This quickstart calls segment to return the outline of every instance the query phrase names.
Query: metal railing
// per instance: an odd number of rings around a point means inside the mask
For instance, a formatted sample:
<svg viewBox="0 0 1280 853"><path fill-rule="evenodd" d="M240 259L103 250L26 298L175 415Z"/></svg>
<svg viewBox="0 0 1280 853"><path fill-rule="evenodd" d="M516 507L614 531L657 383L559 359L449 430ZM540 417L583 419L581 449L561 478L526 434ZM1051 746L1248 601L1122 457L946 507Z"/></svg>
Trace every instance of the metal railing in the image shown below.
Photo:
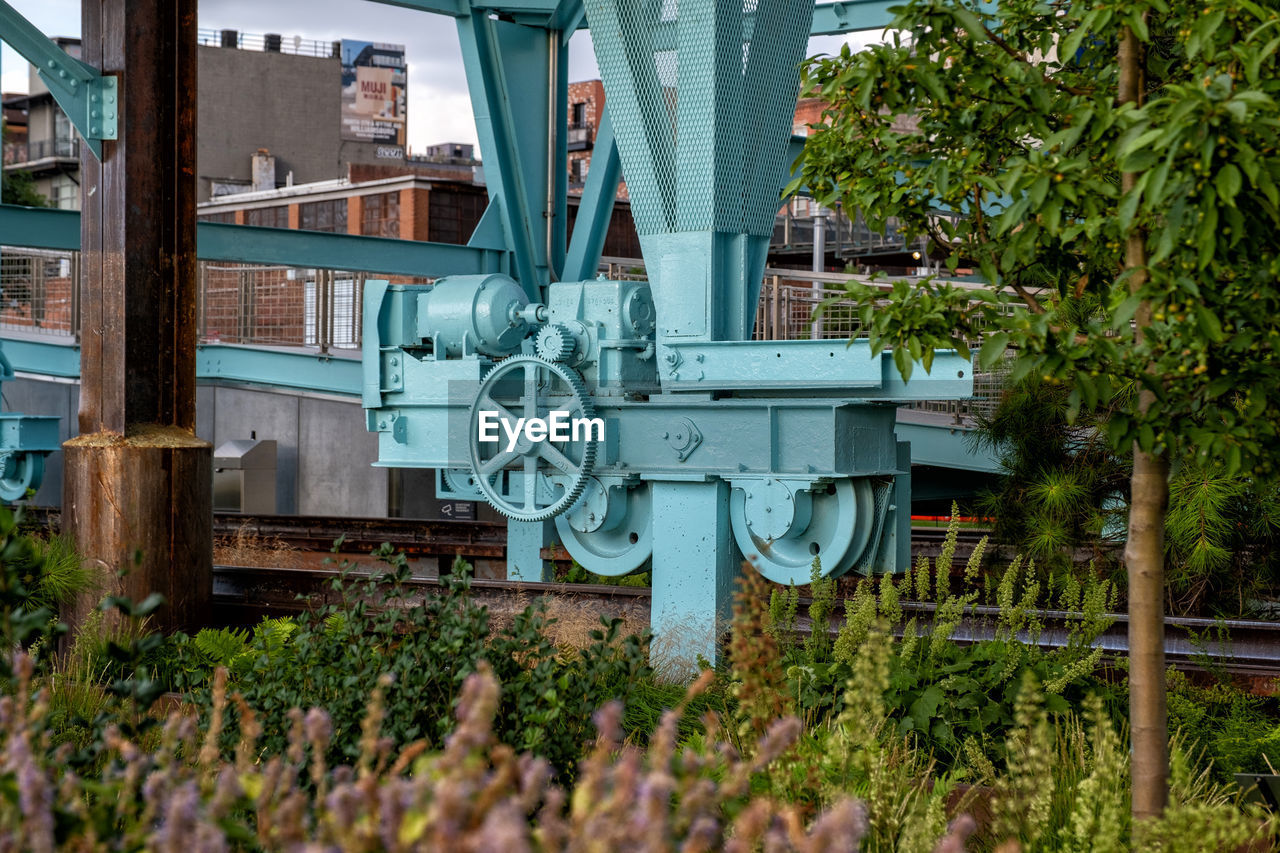
<svg viewBox="0 0 1280 853"><path fill-rule="evenodd" d="M866 338L868 334L852 302L845 298L845 289L830 280L838 276L826 275L816 282L818 287L801 271L767 270L757 309L754 338L764 340L828 339L843 340ZM973 357L974 393L969 400L920 401L910 404L911 409L951 415L957 423L968 421L977 415L989 415L998 404L1005 385L1007 370L1000 367L989 371L980 369L976 359L981 340L969 342ZM823 309L814 315L820 305ZM857 280L862 277L845 277Z"/></svg>
<svg viewBox="0 0 1280 853"><path fill-rule="evenodd" d="M570 150L584 150L590 147L593 140L591 125L570 125L567 129L567 144Z"/></svg>
<svg viewBox="0 0 1280 853"><path fill-rule="evenodd" d="M246 50L283 53L324 58L340 56L341 46L340 41L324 41L277 34L255 34L236 31L199 28L197 40L200 45Z"/></svg>
<svg viewBox="0 0 1280 853"><path fill-rule="evenodd" d="M200 261L198 267L197 323L200 343L228 343L264 346L310 348L320 352L358 349L361 342L361 308L365 282L371 278L387 279L386 275L354 271ZM0 329L34 332L75 340L79 336L79 252L52 251L0 246ZM398 283L428 283L429 278L390 277Z"/></svg>
<svg viewBox="0 0 1280 853"><path fill-rule="evenodd" d="M79 138L48 138L48 139L30 140L25 143L9 143L5 145L4 159L5 165L28 163L50 158L79 159Z"/></svg>

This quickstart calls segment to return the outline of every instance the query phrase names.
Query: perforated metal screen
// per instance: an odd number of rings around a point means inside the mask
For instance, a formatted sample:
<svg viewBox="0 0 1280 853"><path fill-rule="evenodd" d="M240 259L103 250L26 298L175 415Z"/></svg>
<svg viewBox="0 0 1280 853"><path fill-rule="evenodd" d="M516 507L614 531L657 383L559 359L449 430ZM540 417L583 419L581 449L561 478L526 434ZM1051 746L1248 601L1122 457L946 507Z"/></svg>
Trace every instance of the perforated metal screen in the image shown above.
<svg viewBox="0 0 1280 853"><path fill-rule="evenodd" d="M767 236L772 232L798 88L798 69L812 20L812 0L586 0L587 15L614 126L637 229L641 235L706 230Z"/></svg>

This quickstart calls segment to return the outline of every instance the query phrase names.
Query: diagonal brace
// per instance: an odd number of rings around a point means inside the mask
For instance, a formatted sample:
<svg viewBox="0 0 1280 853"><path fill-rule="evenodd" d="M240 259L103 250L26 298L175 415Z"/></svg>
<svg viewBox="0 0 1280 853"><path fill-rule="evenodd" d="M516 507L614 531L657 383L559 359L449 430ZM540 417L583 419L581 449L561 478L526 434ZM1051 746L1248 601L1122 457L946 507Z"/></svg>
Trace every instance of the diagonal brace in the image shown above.
<svg viewBox="0 0 1280 853"><path fill-rule="evenodd" d="M98 160L102 159L102 140L117 138L121 96L115 76L105 76L91 66L67 54L28 21L7 2L0 0L0 37L34 66L57 102L70 119Z"/></svg>

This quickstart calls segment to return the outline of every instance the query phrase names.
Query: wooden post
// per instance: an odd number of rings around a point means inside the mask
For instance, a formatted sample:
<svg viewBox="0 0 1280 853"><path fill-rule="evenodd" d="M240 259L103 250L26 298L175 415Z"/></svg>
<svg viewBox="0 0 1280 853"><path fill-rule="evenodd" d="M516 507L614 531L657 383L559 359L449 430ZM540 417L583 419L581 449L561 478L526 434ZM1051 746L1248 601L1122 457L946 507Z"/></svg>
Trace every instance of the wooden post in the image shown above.
<svg viewBox="0 0 1280 853"><path fill-rule="evenodd" d="M104 142L101 164L82 146L81 387L78 436L65 444L64 521L81 553L97 575L101 588L81 599L69 621L76 622L106 593L141 599L155 591L168 601L152 620L158 630L191 629L207 622L212 592L211 445L195 437L196 288L195 221L196 0L84 0L82 7L83 60L119 78L119 140Z"/></svg>

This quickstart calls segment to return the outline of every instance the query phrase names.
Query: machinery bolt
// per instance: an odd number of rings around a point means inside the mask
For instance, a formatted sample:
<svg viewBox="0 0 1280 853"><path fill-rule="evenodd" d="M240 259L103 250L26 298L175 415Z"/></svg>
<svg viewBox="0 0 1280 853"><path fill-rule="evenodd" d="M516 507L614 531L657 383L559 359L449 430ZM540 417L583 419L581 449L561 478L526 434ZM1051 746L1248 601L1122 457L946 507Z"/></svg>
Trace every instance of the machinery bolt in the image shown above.
<svg viewBox="0 0 1280 853"><path fill-rule="evenodd" d="M107 104L108 103L114 104L116 100L114 95L108 94L106 97ZM110 84L114 86L114 81Z"/></svg>
<svg viewBox="0 0 1280 853"><path fill-rule="evenodd" d="M668 439L670 434L668 433L670 432L663 432L662 437L664 439Z"/></svg>
<svg viewBox="0 0 1280 853"><path fill-rule="evenodd" d="M47 61L47 66L52 69L56 67L56 62L51 59Z"/></svg>
<svg viewBox="0 0 1280 853"><path fill-rule="evenodd" d="M99 115L98 111L96 110L92 110L91 113L91 117L96 119Z"/></svg>
<svg viewBox="0 0 1280 853"><path fill-rule="evenodd" d="M116 114L114 112L110 112L109 114L108 112L107 118L113 120L116 118Z"/></svg>
<svg viewBox="0 0 1280 853"><path fill-rule="evenodd" d="M383 420L379 422L379 429L383 430L387 429L387 421Z"/></svg>
<svg viewBox="0 0 1280 853"><path fill-rule="evenodd" d="M89 97L91 98L90 99L91 103L97 103L98 99L98 95L94 94Z"/></svg>
<svg viewBox="0 0 1280 853"><path fill-rule="evenodd" d="M772 508L770 507L766 507L765 510L766 513L770 513L772 512Z"/></svg>
<svg viewBox="0 0 1280 853"><path fill-rule="evenodd" d="M398 357L393 357L390 361L391 366L398 366L399 362Z"/></svg>

